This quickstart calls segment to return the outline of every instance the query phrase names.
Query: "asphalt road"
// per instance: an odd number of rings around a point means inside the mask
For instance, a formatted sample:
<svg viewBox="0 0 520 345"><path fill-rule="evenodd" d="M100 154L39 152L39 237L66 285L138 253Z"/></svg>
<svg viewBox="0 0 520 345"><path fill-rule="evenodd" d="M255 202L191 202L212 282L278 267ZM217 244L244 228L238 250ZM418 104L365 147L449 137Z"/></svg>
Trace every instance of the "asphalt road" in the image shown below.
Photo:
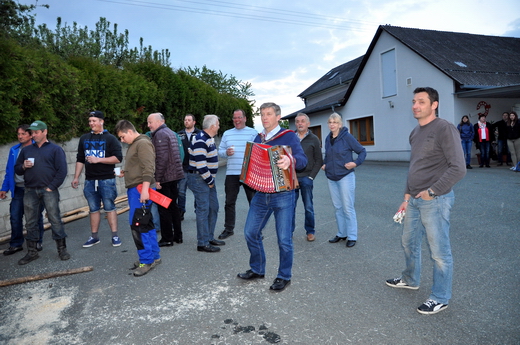
<svg viewBox="0 0 520 345"><path fill-rule="evenodd" d="M346 249L345 242L330 244L327 240L336 234L336 224L325 176L321 171L315 182L316 242L307 242L303 228L303 208L300 201L297 210L297 227L294 237L295 254L292 283L284 292L270 293L269 287L276 276L278 253L273 219L269 222L264 232L267 255L266 279L248 282L237 279L236 274L247 269L249 256L242 231L248 208L245 194L241 192L237 208L237 228L220 253L196 252L195 215L190 207L183 225L184 243L161 249L163 263L143 277L133 277L129 269L137 257L129 229L126 213L119 216L119 232L124 244L116 248L111 246L107 221L102 220L101 243L91 248L81 248L90 233L88 217L66 224L67 242L72 259L64 262L59 260L50 232L46 232L40 259L24 266L16 265L24 253L0 257L0 280L93 265L94 271L0 288L0 344L367 344L520 344L520 174L509 171L506 167L470 170L464 180L455 187L456 202L451 215L451 238L455 264L453 297L447 310L435 315L421 315L415 310L429 295L432 279L432 267L427 246L423 245L423 269L421 287L416 291L389 288L384 283L385 279L399 276L404 264L400 240L401 226L391 220L401 201L408 164L367 162L357 169L356 207L359 226L359 237L356 247ZM225 169L221 169L217 179L220 207L216 236L223 228L224 189L223 185ZM193 197L189 191L188 206L193 205ZM7 249L8 243L0 244L0 250Z"/></svg>

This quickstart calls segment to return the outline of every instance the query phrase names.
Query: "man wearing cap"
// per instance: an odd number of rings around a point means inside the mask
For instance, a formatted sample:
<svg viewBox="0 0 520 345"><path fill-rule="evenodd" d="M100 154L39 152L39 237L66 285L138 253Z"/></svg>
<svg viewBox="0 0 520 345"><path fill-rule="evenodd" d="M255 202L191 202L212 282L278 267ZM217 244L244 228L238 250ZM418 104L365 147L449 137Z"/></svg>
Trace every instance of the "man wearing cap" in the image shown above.
<svg viewBox="0 0 520 345"><path fill-rule="evenodd" d="M79 178L85 166L85 182L83 191L88 203L90 214L91 235L87 241L83 245L84 249L100 243L98 232L101 218L100 211L102 200L104 210L106 214L111 231L112 239L112 245L116 247L121 245L121 241L118 235L117 228L117 215L115 205L115 199L117 196L117 189L114 172L115 164L122 162L122 150L121 145L115 136L109 133L104 127L104 114L100 111L94 111L89 114L89 125L91 129L90 133L85 134L79 139L77 158L74 178L71 184L73 188L78 188L79 182Z"/></svg>
<svg viewBox="0 0 520 345"><path fill-rule="evenodd" d="M2 253L5 255L10 255L23 250L22 246L24 241L23 230L23 223L24 207L23 203L24 195L24 177L16 174L14 169L17 158L22 148L33 144L32 137L32 131L28 129L29 124L24 124L17 127L17 135L19 143L10 149L4 180L0 192L0 199L5 199L7 192L11 191L10 216L11 232L10 247ZM41 244L44 232L43 217L40 211L38 223L40 234L39 242L37 244L37 250L41 252L42 248Z"/></svg>
<svg viewBox="0 0 520 345"><path fill-rule="evenodd" d="M61 220L59 202L60 197L58 189L64 181L67 175L67 164L64 150L59 146L47 140L47 125L41 121L35 121L28 127L32 132L34 143L22 149L15 164L15 173L24 176L25 189L24 194L24 209L27 233L26 239L28 252L17 264L24 265L38 258L37 243L39 239L38 219L40 212L40 203L43 202L51 225L52 235L57 244L58 253L61 260L69 260L70 256L66 249L66 234Z"/></svg>

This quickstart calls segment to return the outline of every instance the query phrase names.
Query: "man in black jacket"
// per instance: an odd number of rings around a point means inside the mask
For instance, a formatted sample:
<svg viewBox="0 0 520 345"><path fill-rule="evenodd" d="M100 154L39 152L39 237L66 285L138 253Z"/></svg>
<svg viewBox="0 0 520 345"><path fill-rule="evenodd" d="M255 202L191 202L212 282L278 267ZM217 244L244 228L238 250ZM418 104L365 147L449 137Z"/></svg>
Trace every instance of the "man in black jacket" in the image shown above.
<svg viewBox="0 0 520 345"><path fill-rule="evenodd" d="M173 200L167 209L159 205L160 222L161 226L161 239L159 242L159 247L169 246L173 246L173 242L183 243L180 214L178 206L175 201L178 197L178 181L184 178L177 136L165 123L165 117L160 113L153 113L149 115L147 120L148 126L152 132L152 142L155 148L155 164L156 162L155 175L156 185L157 191Z"/></svg>
<svg viewBox="0 0 520 345"><path fill-rule="evenodd" d="M189 166L189 154L188 150L190 147L196 136L201 130L195 127L196 123L195 116L191 114L187 114L184 119L185 129L178 132L178 134L182 141L184 152L183 169L185 174L187 173ZM180 210L181 216L181 220L184 220L184 215L186 211L186 200L187 180L186 175L183 179L179 180L178 187L178 198L177 202Z"/></svg>

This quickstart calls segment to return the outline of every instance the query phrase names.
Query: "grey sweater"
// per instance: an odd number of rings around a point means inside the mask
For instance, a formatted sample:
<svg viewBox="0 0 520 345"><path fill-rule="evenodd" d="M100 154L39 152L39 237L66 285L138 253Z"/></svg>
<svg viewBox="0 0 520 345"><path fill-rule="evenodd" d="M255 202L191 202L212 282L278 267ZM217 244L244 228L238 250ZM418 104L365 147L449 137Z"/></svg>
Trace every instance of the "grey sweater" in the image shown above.
<svg viewBox="0 0 520 345"><path fill-rule="evenodd" d="M461 144L459 133L454 125L443 119L438 118L423 126L419 125L412 130L409 139L411 146L411 157L405 194L409 194L413 197L422 191L430 188L438 195L443 195L449 193L454 185L464 177L466 173L465 162Z"/></svg>

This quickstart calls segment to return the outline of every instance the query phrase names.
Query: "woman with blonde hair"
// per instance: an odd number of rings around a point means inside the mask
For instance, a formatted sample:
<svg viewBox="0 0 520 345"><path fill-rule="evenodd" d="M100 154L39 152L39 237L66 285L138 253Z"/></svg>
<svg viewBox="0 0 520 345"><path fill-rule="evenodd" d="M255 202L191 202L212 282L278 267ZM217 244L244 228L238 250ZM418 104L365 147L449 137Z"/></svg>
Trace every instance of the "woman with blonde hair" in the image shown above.
<svg viewBox="0 0 520 345"><path fill-rule="evenodd" d="M366 157L366 149L349 133L347 128L342 126L342 119L339 114L334 113L329 116L328 124L330 132L325 141L325 155L323 169L328 180L329 189L334 208L338 231L335 237L329 240L330 243L336 243L342 240L347 240L346 247L352 247L356 244L357 238L357 222L356 213L354 208L355 194L355 179L354 168L362 164ZM353 152L357 153L357 159L353 159Z"/></svg>

